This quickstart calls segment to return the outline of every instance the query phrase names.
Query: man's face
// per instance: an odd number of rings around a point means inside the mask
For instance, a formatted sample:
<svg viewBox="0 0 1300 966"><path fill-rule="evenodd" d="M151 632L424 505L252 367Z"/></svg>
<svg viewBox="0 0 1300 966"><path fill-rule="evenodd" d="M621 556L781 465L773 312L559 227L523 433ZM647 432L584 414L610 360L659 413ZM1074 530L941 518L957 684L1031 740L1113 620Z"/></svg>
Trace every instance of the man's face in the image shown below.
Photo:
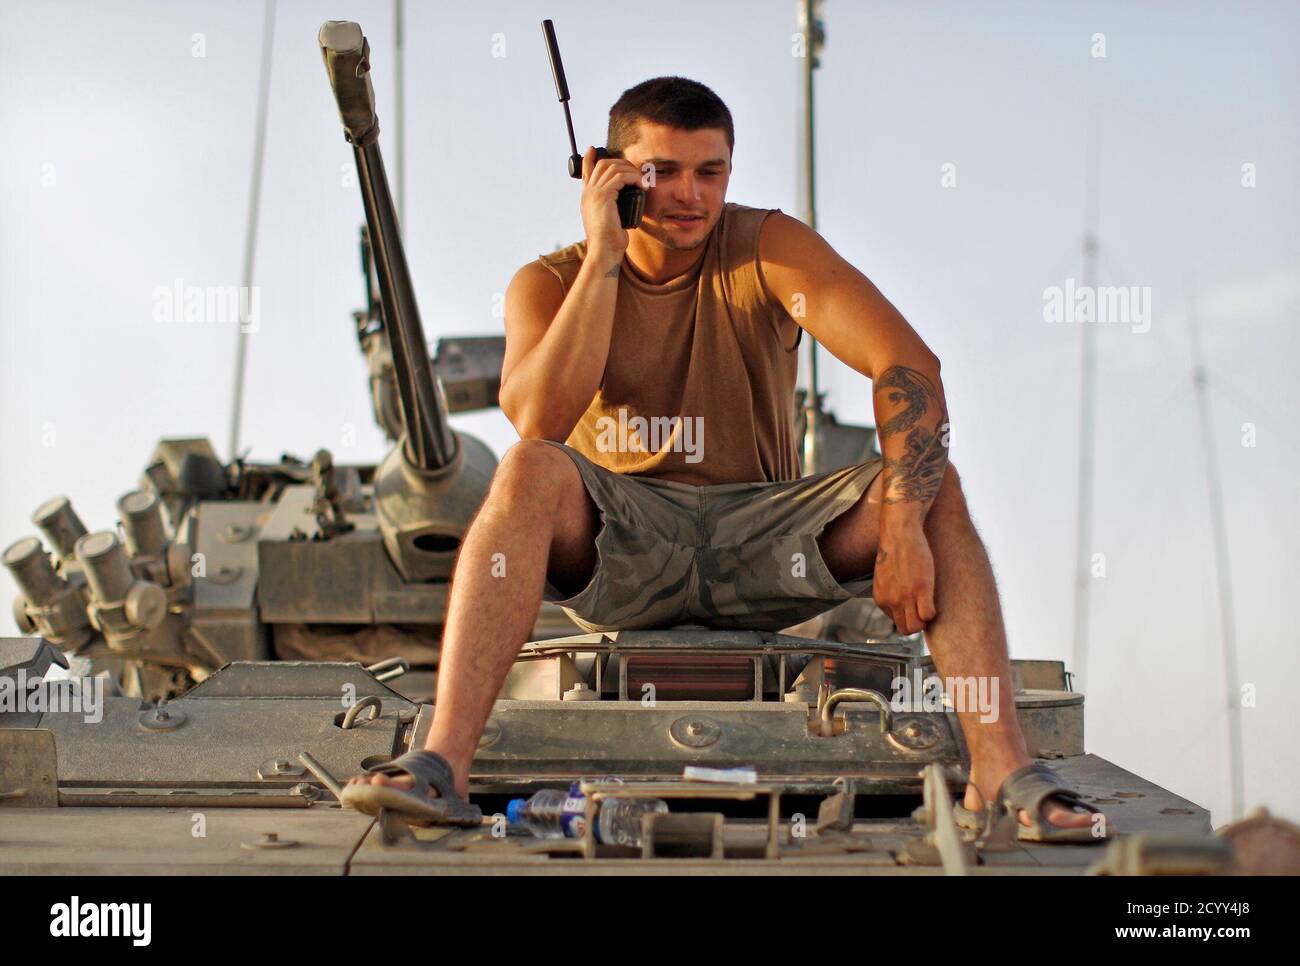
<svg viewBox="0 0 1300 966"><path fill-rule="evenodd" d="M640 229L666 247L675 250L691 250L702 244L721 215L731 170L730 153L724 131L718 127L688 131L642 120L637 123L638 139L623 152L626 160L645 171L647 162L653 164L653 186L648 188L646 202Z"/></svg>

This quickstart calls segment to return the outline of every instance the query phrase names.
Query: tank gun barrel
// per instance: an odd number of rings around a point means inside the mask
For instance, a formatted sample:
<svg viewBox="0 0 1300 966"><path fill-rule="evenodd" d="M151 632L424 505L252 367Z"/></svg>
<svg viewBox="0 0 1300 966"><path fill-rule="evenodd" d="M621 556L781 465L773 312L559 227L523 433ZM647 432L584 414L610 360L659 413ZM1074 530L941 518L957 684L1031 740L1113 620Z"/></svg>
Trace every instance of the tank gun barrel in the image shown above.
<svg viewBox="0 0 1300 966"><path fill-rule="evenodd" d="M353 145L362 197L378 278L384 323L388 330L405 431L405 455L417 469L429 471L446 467L456 455L457 441L449 426L445 402L434 375L400 235L399 226L378 143L379 127L370 75L369 46L358 23L330 20L321 27L318 40L348 142Z"/></svg>

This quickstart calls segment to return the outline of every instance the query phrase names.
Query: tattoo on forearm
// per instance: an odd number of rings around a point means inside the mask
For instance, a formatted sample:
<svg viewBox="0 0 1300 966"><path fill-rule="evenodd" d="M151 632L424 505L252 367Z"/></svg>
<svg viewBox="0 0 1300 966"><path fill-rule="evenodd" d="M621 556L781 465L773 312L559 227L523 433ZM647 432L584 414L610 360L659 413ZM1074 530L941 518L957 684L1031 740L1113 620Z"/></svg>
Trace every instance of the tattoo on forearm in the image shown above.
<svg viewBox="0 0 1300 966"><path fill-rule="evenodd" d="M884 453L887 438L903 435L904 450L901 455L884 457L884 503L920 502L928 505L937 493L945 472L948 460L947 433L947 414L939 393L933 382L923 374L907 367L895 366L884 372L876 382L874 393L885 393L887 401L891 406L902 406L902 410L883 422L880 428L881 448Z"/></svg>
<svg viewBox="0 0 1300 966"><path fill-rule="evenodd" d="M621 268L621 262L619 263L615 263L604 275L605 278L613 278L618 276Z"/></svg>
<svg viewBox="0 0 1300 966"><path fill-rule="evenodd" d="M886 473L884 503L922 502L928 504L938 492L948 460L947 448L942 445L939 435L923 429L916 429L909 433L905 441L907 449L901 458L885 458L884 465Z"/></svg>
<svg viewBox="0 0 1300 966"><path fill-rule="evenodd" d="M908 367L894 366L884 372L876 382L874 392L888 392L888 401L894 405L905 404L903 411L892 418L880 429L881 437L911 429L930 409L932 403L938 405L939 397L933 383L924 375Z"/></svg>

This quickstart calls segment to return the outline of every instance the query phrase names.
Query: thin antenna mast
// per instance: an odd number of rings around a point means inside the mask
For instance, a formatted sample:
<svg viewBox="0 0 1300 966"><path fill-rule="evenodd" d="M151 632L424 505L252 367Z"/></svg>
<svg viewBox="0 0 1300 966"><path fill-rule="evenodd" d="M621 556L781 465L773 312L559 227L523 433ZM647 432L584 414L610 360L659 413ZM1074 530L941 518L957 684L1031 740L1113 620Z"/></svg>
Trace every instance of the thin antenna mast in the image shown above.
<svg viewBox="0 0 1300 966"><path fill-rule="evenodd" d="M817 228L815 178L815 117L814 70L820 66L819 55L825 43L824 23L819 19L822 0L799 0L798 11L804 48L802 77L804 110L803 141L803 183L804 221L811 228ZM823 418L822 395L819 389L818 342L810 336L807 340L808 384L804 410L803 470L806 476L818 472L817 429Z"/></svg>
<svg viewBox="0 0 1300 966"><path fill-rule="evenodd" d="M1244 807L1244 783L1242 755L1241 701L1235 631L1235 618L1226 523L1217 453L1213 438L1211 405L1208 393L1208 375L1203 359L1198 320L1193 304L1192 283L1187 285L1188 325L1199 420L1205 464L1212 526L1213 560L1218 588L1228 719L1229 761L1231 789L1231 820L1241 819Z"/></svg>
<svg viewBox="0 0 1300 966"><path fill-rule="evenodd" d="M394 34L395 38L394 59L394 73L395 93L394 102L395 124L394 128L395 154L395 200L399 226L405 228L405 164L404 57L404 0L394 0Z"/></svg>
<svg viewBox="0 0 1300 966"><path fill-rule="evenodd" d="M266 0L264 7L264 22L252 171L241 281L241 293L251 293L263 171L276 6L276 0ZM228 455L231 462L237 458L240 434L247 351L246 319L241 318L238 332ZM245 304L241 298L241 304L255 305L250 294Z"/></svg>
<svg viewBox="0 0 1300 966"><path fill-rule="evenodd" d="M1092 526L1095 435L1097 324L1094 318L1083 322L1081 337L1082 341L1075 584L1072 671L1077 690L1083 689L1087 671L1093 532ZM1095 115L1089 119L1086 153L1085 198L1085 233L1083 241L1082 283L1086 290L1095 292L1099 251L1098 158L1098 135Z"/></svg>

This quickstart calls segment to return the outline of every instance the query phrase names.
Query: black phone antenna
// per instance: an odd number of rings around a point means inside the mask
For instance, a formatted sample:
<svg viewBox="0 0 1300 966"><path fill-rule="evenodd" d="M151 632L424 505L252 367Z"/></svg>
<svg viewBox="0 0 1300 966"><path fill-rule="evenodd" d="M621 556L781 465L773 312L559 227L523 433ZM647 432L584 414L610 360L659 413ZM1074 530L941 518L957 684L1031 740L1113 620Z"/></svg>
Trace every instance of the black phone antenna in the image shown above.
<svg viewBox="0 0 1300 966"><path fill-rule="evenodd" d="M582 179L582 156L578 153L575 135L568 101L570 96L552 20L546 19L541 23L546 42L558 98L563 105L571 153L569 160L569 174L571 178Z"/></svg>

